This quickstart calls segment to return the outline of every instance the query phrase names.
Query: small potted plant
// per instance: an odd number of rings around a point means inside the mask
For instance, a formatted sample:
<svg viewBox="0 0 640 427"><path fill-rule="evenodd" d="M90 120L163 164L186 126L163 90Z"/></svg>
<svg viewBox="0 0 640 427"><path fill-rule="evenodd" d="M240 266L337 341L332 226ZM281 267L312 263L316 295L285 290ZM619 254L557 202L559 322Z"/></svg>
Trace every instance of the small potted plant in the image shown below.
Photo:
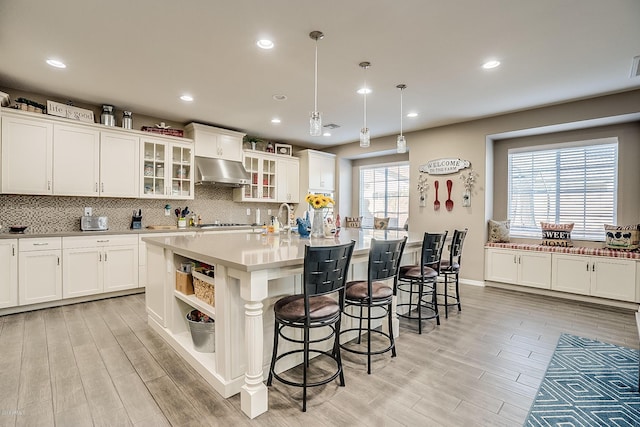
<svg viewBox="0 0 640 427"><path fill-rule="evenodd" d="M263 141L261 139L254 136L248 136L248 135L244 137L244 142L250 143L251 147L252 150L256 150L256 144Z"/></svg>

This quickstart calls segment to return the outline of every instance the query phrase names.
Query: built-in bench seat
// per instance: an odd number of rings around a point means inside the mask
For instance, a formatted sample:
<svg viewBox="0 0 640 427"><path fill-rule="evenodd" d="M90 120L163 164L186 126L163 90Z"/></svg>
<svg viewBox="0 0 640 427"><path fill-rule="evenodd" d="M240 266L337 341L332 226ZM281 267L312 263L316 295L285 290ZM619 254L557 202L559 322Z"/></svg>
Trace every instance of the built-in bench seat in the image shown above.
<svg viewBox="0 0 640 427"><path fill-rule="evenodd" d="M601 248L581 247L572 247L546 246L538 244L510 243L493 243L487 242L484 248L497 248L546 252L551 252L571 254L581 255L596 256L610 257L632 259L640 259L640 252L636 251L627 251Z"/></svg>

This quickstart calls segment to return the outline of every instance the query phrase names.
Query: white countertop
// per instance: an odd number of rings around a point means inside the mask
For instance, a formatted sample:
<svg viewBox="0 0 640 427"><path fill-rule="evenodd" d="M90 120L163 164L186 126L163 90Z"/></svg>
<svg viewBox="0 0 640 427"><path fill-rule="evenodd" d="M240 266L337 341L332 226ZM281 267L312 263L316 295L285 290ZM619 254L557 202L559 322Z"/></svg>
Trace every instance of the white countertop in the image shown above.
<svg viewBox="0 0 640 427"><path fill-rule="evenodd" d="M297 234L279 234L265 235L253 233L239 233L208 235L161 237L143 237L143 242L163 247L183 256L209 264L223 264L242 271L253 271L271 268L302 265L306 245L317 246L328 246L347 243L351 240L356 240L354 255L366 253L370 246L371 238L382 239L396 239L408 235L407 247L421 246L424 234L416 232L376 230L342 229L339 237L326 239L322 238L301 239Z"/></svg>

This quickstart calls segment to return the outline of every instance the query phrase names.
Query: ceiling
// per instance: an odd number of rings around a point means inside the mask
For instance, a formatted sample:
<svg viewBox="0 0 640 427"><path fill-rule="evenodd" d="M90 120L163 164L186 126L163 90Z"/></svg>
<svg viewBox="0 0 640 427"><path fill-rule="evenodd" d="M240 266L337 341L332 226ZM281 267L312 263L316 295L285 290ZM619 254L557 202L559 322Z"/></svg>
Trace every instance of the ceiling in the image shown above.
<svg viewBox="0 0 640 427"><path fill-rule="evenodd" d="M363 121L363 97L355 92L364 84L365 72L357 65L363 61L372 62L365 79L372 92L367 98L367 120L373 138L400 132L400 93L396 85L404 82L403 113L418 112L418 117L402 119L405 132L556 103L640 88L640 77L631 77L633 58L640 54L640 2L636 0L547 0L525 1L503 0L396 0L324 0L245 0L223 1L113 0L99 3L73 0L39 1L1 1L0 6L0 90L5 87L92 104L109 103L132 112L184 123L195 121L238 130L263 138L318 148L357 141ZM308 34L315 29L326 34L318 43L318 110L323 113L323 124L337 123L330 136L310 137L307 121L314 102L314 66L315 44ZM62 60L68 65L63 71L44 64L47 57ZM264 38L272 39L276 46L270 50L259 50L255 41ZM488 58L501 61L500 67L485 71L481 66ZM195 97L191 103L178 99L185 92ZM279 94L288 96L284 102L272 99ZM281 118L281 124L271 124L273 117Z"/></svg>

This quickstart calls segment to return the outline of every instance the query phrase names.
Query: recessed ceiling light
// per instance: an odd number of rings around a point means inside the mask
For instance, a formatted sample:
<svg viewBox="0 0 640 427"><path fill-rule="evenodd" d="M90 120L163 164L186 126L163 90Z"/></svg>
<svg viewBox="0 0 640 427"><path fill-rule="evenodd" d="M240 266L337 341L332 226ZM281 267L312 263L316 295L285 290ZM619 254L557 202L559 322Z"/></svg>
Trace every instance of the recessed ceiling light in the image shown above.
<svg viewBox="0 0 640 427"><path fill-rule="evenodd" d="M485 69L490 69L498 67L500 65L500 61L496 60L490 60L486 62L481 66Z"/></svg>
<svg viewBox="0 0 640 427"><path fill-rule="evenodd" d="M46 62L49 65L56 68L62 68L60 69L66 68L66 64L65 64L61 61L53 59L47 59Z"/></svg>
<svg viewBox="0 0 640 427"><path fill-rule="evenodd" d="M332 136L331 135L331 133L329 132L325 132L324 131L323 136L328 137Z"/></svg>
<svg viewBox="0 0 640 427"><path fill-rule="evenodd" d="M180 95L180 99L187 102L191 102L195 99L191 96L186 94L181 96Z"/></svg>
<svg viewBox="0 0 640 427"><path fill-rule="evenodd" d="M274 43L270 40L266 39L262 39L257 42L257 46L263 49L271 49L274 47Z"/></svg>
<svg viewBox="0 0 640 427"><path fill-rule="evenodd" d="M407 114L407 117L412 118L414 118L418 116L418 114L419 113L411 112Z"/></svg>
<svg viewBox="0 0 640 427"><path fill-rule="evenodd" d="M282 94L276 94L272 96L273 99L277 101L283 101L287 99L287 96Z"/></svg>
<svg viewBox="0 0 640 427"><path fill-rule="evenodd" d="M281 120L278 118L273 118L271 121L271 123L277 124L281 123Z"/></svg>
<svg viewBox="0 0 640 427"><path fill-rule="evenodd" d="M357 90L358 95L359 94L369 94L373 91L369 88L361 88Z"/></svg>

